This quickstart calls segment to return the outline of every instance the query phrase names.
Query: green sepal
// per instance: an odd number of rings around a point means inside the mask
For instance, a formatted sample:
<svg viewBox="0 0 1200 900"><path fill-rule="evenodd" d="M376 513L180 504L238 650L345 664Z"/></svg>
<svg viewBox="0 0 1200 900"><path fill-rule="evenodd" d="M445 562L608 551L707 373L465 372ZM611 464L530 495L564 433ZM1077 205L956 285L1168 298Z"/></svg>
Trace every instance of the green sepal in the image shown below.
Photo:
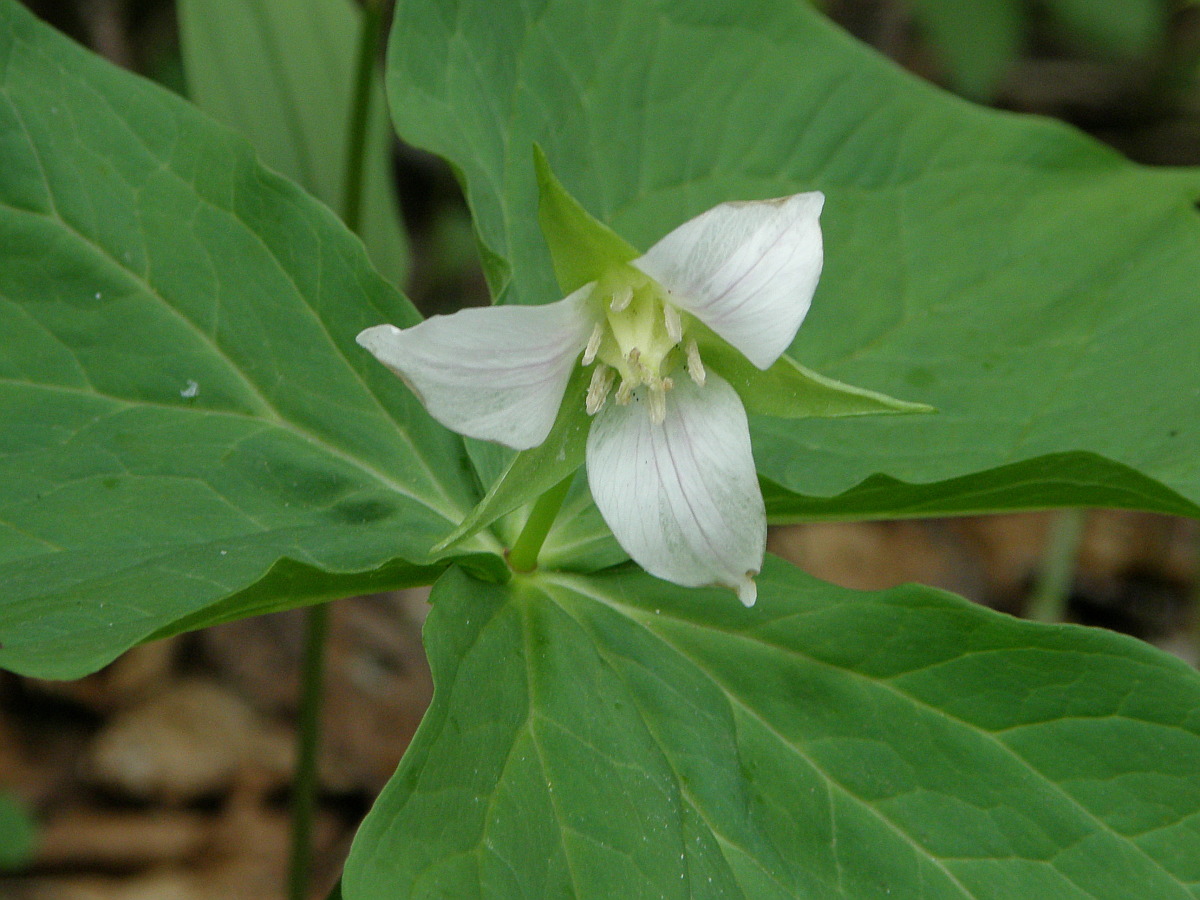
<svg viewBox="0 0 1200 900"><path fill-rule="evenodd" d="M516 454L491 486L483 499L454 531L432 548L433 554L440 554L488 526L504 515L542 494L574 472L583 464L587 436L591 422L584 406L584 399L591 374L590 368L576 367L568 384L556 420L546 440L537 447Z"/></svg>
<svg viewBox="0 0 1200 900"><path fill-rule="evenodd" d="M630 262L642 255L639 251L585 210L583 206L570 195L553 173L541 147L534 144L534 161L539 191L538 220L551 254L556 277L563 292L568 294L599 278L612 268Z"/></svg>
<svg viewBox="0 0 1200 900"><path fill-rule="evenodd" d="M808 369L786 355L781 356L767 371L759 370L737 350L714 336L705 336L699 343L705 365L715 370L733 386L741 398L748 412L782 418L827 418L882 414L935 413L935 408L925 404L895 399L881 393L845 384Z"/></svg>

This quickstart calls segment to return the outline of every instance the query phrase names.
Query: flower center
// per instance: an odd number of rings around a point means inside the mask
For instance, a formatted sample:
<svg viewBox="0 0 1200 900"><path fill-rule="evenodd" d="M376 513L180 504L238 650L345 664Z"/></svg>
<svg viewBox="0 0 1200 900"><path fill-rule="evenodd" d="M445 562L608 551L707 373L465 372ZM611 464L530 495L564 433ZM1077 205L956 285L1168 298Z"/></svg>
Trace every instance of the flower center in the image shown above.
<svg viewBox="0 0 1200 900"><path fill-rule="evenodd" d="M594 415L602 408L618 375L621 380L614 398L622 406L634 400L646 403L653 422L660 423L665 419L666 395L675 385L672 376L682 365L697 384L704 385L705 372L695 340L687 337L689 319L672 302L667 292L656 282L632 266L620 266L599 279L592 293L592 302L601 306L603 314L595 326L582 358L584 366L596 363L586 399L587 413Z"/></svg>

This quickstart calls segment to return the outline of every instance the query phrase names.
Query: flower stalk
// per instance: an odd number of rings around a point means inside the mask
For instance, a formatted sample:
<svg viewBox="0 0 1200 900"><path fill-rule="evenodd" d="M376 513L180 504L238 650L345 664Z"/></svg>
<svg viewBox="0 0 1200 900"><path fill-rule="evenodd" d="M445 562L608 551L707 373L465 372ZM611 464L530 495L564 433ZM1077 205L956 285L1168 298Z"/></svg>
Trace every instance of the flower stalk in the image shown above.
<svg viewBox="0 0 1200 900"><path fill-rule="evenodd" d="M1086 523L1086 509L1072 508L1061 511L1057 516L1051 528L1042 564L1026 610L1026 618L1044 623L1061 623L1066 620L1067 606Z"/></svg>
<svg viewBox="0 0 1200 900"><path fill-rule="evenodd" d="M573 476L565 479L538 498L520 534L507 555L509 564L514 571L526 573L537 569L538 556L569 490Z"/></svg>
<svg viewBox="0 0 1200 900"><path fill-rule="evenodd" d="M360 232L363 198L363 187L365 175L365 157L373 78L375 73L376 57L383 24L383 3L379 0L366 0L363 5L362 18L354 86L353 103L347 134L345 168L343 187L342 218L347 227L356 234Z"/></svg>
<svg viewBox="0 0 1200 900"><path fill-rule="evenodd" d="M291 850L289 863L288 900L304 900L308 897L312 863L312 833L317 790L317 763L319 750L321 699L330 608L328 603L321 603L309 608L306 613L297 745L297 767L293 782Z"/></svg>

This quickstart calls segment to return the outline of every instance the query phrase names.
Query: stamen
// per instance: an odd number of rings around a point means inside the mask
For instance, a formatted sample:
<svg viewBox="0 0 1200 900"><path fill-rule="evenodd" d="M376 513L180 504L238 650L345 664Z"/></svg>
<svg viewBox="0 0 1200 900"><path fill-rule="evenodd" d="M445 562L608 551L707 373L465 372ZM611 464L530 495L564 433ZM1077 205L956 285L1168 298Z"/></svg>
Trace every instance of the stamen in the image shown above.
<svg viewBox="0 0 1200 900"><path fill-rule="evenodd" d="M687 369L690 376L695 383L699 386L704 386L706 379L706 372L700 356L696 341L693 339L688 342L687 349Z"/></svg>
<svg viewBox="0 0 1200 900"><path fill-rule="evenodd" d="M595 415L604 405L611 388L615 373L607 366L599 363L594 370L586 396L585 408L589 415Z"/></svg>
<svg viewBox="0 0 1200 900"><path fill-rule="evenodd" d="M604 335L604 329L601 323L597 322L595 325L584 351L581 363L585 366L590 365L595 359Z"/></svg>
<svg viewBox="0 0 1200 900"><path fill-rule="evenodd" d="M614 292L611 299L610 308L614 313L618 313L628 308L633 298L633 289L629 285L625 285Z"/></svg>
<svg viewBox="0 0 1200 900"><path fill-rule="evenodd" d="M615 394L615 399L618 405L628 405L631 399L633 387L629 380L623 379Z"/></svg>
<svg viewBox="0 0 1200 900"><path fill-rule="evenodd" d="M647 371L641 362L641 350L637 347L633 347L628 353L626 357L630 369L635 378L635 385L646 382Z"/></svg>
<svg viewBox="0 0 1200 900"><path fill-rule="evenodd" d="M660 382L655 384L651 384L647 393L650 419L653 424L662 424L665 419L666 408L665 397L665 389L663 383Z"/></svg>
<svg viewBox="0 0 1200 900"><path fill-rule="evenodd" d="M663 309L664 319L667 333L673 344L678 344L682 339L682 322L678 311L674 306L669 303L663 303Z"/></svg>

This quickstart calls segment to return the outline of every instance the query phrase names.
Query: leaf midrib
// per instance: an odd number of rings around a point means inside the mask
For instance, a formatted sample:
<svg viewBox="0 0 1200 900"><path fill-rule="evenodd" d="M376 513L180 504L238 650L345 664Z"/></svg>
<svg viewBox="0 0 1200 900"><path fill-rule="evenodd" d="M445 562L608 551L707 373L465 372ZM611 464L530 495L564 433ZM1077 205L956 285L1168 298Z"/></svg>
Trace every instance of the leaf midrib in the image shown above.
<svg viewBox="0 0 1200 900"><path fill-rule="evenodd" d="M141 408L160 409L181 415L197 415L230 418L257 424L263 427L290 434L318 448L330 456L367 475L385 487L418 503L453 524L453 514L448 513L368 464L288 420L277 416L261 417L242 412L201 407L185 407L157 401L130 400L99 392L67 386L38 384L0 377L0 383L31 390L70 394L90 399L118 404L122 410Z"/></svg>

